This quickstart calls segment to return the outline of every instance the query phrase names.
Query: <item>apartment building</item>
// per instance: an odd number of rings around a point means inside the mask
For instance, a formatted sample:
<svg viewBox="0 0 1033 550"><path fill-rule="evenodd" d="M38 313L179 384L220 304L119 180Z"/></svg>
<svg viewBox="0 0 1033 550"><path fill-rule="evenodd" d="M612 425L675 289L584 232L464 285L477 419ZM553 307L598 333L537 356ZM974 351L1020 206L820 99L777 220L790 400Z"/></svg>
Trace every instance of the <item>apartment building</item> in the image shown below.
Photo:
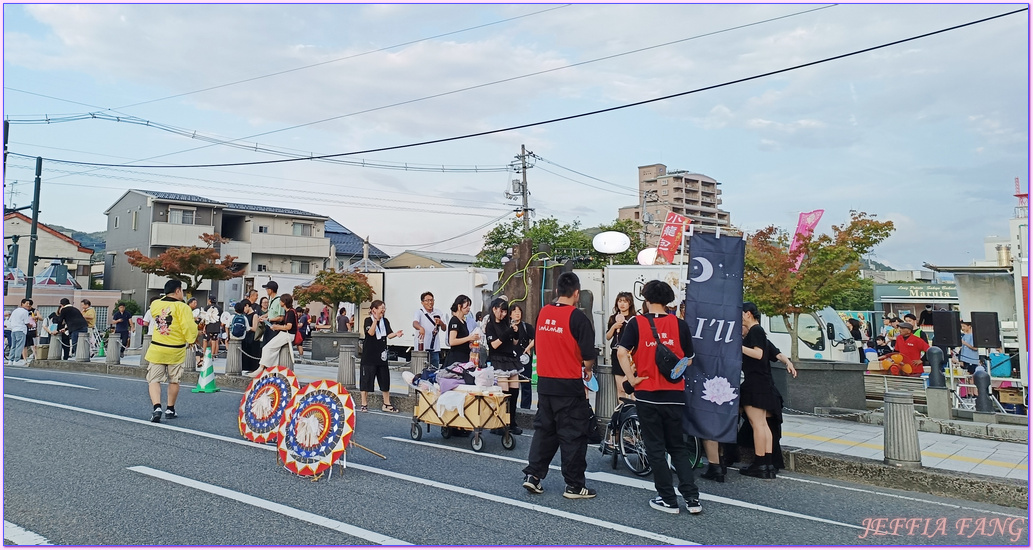
<svg viewBox="0 0 1033 550"><path fill-rule="evenodd" d="M206 280L196 294L200 301L214 293L222 304L241 298L248 289L260 286L270 279L276 280L282 292L290 292L294 286L309 282L318 271L330 265L330 239L326 234L327 216L294 209L238 203L225 203L194 195L133 189L126 192L104 213L108 217L104 283L104 289L118 289L142 305L159 296L167 278L145 274L128 263L124 252L135 249L152 258L171 247L203 245L200 236L206 233L217 233L231 240L218 246L221 255L235 255L235 269L245 269L244 275L236 279L218 282L215 288Z"/></svg>
<svg viewBox="0 0 1033 550"><path fill-rule="evenodd" d="M618 219L630 219L644 222L647 232L647 243L658 239L663 222L667 213L672 211L689 217L693 222L708 226L720 226L727 227L731 225L729 213L719 207L722 203L720 183L708 176L683 170L668 171L664 163L638 167L638 183L640 203L620 208L618 214ZM641 211L641 197L645 197L645 216Z"/></svg>

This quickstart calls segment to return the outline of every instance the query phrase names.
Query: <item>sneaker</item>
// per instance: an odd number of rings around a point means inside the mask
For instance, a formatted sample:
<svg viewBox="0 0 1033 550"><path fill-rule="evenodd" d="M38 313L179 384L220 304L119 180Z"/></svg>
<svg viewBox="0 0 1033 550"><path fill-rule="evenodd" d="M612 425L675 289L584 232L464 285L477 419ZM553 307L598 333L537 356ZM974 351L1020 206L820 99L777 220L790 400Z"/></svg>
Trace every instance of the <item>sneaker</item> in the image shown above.
<svg viewBox="0 0 1033 550"><path fill-rule="evenodd" d="M165 411L164 415L165 419L173 419L177 417L178 416L174 410L168 407Z"/></svg>
<svg viewBox="0 0 1033 550"><path fill-rule="evenodd" d="M519 426L513 425L514 426L510 426L509 430L510 434L515 435L520 435L524 432L523 431Z"/></svg>
<svg viewBox="0 0 1033 550"><path fill-rule="evenodd" d="M567 486L563 494L564 497L570 499L583 499L594 498L597 494L595 490L586 487L576 488L569 486Z"/></svg>
<svg viewBox="0 0 1033 550"><path fill-rule="evenodd" d="M679 514L680 510L678 506L669 504L659 495L649 500L649 506L654 509L671 514Z"/></svg>
<svg viewBox="0 0 1033 550"><path fill-rule="evenodd" d="M686 500L686 510L691 514L700 514L702 511L702 507L698 499Z"/></svg>
<svg viewBox="0 0 1033 550"><path fill-rule="evenodd" d="M162 409L158 408L153 409L150 421L153 423L158 423L161 421L162 413Z"/></svg>
<svg viewBox="0 0 1033 550"><path fill-rule="evenodd" d="M529 492L533 494L542 494L544 491L544 489L539 478L538 478L529 474L525 476L522 486Z"/></svg>

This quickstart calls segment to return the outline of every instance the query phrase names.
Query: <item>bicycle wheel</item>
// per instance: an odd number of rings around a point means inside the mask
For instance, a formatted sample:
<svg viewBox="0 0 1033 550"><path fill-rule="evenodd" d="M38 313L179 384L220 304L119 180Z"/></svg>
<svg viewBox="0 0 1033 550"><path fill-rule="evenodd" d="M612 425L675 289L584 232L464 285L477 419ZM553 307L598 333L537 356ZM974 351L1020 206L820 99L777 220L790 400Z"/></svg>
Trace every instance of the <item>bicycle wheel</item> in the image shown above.
<svg viewBox="0 0 1033 550"><path fill-rule="evenodd" d="M704 453L702 442L699 438L692 436L684 435L689 453L689 455L693 468L698 468L702 465L702 461Z"/></svg>
<svg viewBox="0 0 1033 550"><path fill-rule="evenodd" d="M640 425L637 417L629 417L621 424L619 432L619 441L622 457L625 463L632 472L639 476L645 476L651 474L651 468L648 463L644 444L641 435Z"/></svg>

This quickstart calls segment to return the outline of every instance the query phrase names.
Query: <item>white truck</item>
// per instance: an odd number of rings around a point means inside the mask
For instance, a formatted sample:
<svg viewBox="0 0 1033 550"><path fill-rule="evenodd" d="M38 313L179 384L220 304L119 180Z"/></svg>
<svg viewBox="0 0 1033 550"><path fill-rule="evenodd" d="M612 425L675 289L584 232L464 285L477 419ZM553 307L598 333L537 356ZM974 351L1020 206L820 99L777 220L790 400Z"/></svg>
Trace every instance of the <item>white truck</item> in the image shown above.
<svg viewBox="0 0 1033 550"><path fill-rule="evenodd" d="M815 359L851 362L855 363L859 361L857 350L858 345L851 336L848 328L838 313L830 307L817 312L800 315L798 333L798 353L800 359ZM791 350L791 338L785 323L781 316L770 317L762 314L761 325L771 342L788 357Z"/></svg>

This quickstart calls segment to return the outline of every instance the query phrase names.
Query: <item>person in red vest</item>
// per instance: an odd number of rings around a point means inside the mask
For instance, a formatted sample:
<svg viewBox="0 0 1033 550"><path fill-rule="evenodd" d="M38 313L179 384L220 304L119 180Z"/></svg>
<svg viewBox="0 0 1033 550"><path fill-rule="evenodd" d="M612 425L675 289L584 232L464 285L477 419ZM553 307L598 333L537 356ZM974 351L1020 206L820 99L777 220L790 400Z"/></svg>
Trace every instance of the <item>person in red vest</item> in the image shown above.
<svg viewBox="0 0 1033 550"><path fill-rule="evenodd" d="M563 496L569 499L584 499L596 497L596 491L585 486L586 455L592 411L586 396L584 381L590 379L597 354L594 329L588 316L576 307L580 293L580 280L573 272L565 272L558 277L556 291L558 297L555 302L542 308L536 320L535 346L538 354L538 409L533 425L535 431L528 456L528 465L522 470L525 475L522 486L533 495L545 492L541 482L549 472L549 466L557 451L561 452L561 470L566 486Z"/></svg>
<svg viewBox="0 0 1033 550"><path fill-rule="evenodd" d="M921 376L924 371L922 357L924 352L928 350L930 346L924 339L913 334L913 325L907 322L903 322L898 325L901 334L897 336L895 346L895 352L903 356L902 364L911 366L912 370L909 376ZM902 372L903 376L908 373Z"/></svg>
<svg viewBox="0 0 1033 550"><path fill-rule="evenodd" d="M631 385L635 387L635 397L643 441L649 463L653 468L654 485L659 495L648 501L651 508L676 515L680 510L673 484L673 478L665 456L669 454L679 481L679 491L685 500L687 511L694 515L702 512L688 447L683 436L682 424L685 404L685 376L673 383L660 373L655 360L657 341L653 335L653 324L659 338L679 359L688 358L690 366L694 355L691 332L685 321L665 312L665 306L675 300L675 293L668 283L658 280L652 280L643 285L642 294L648 313L636 317L625 327L617 353L621 368Z"/></svg>

